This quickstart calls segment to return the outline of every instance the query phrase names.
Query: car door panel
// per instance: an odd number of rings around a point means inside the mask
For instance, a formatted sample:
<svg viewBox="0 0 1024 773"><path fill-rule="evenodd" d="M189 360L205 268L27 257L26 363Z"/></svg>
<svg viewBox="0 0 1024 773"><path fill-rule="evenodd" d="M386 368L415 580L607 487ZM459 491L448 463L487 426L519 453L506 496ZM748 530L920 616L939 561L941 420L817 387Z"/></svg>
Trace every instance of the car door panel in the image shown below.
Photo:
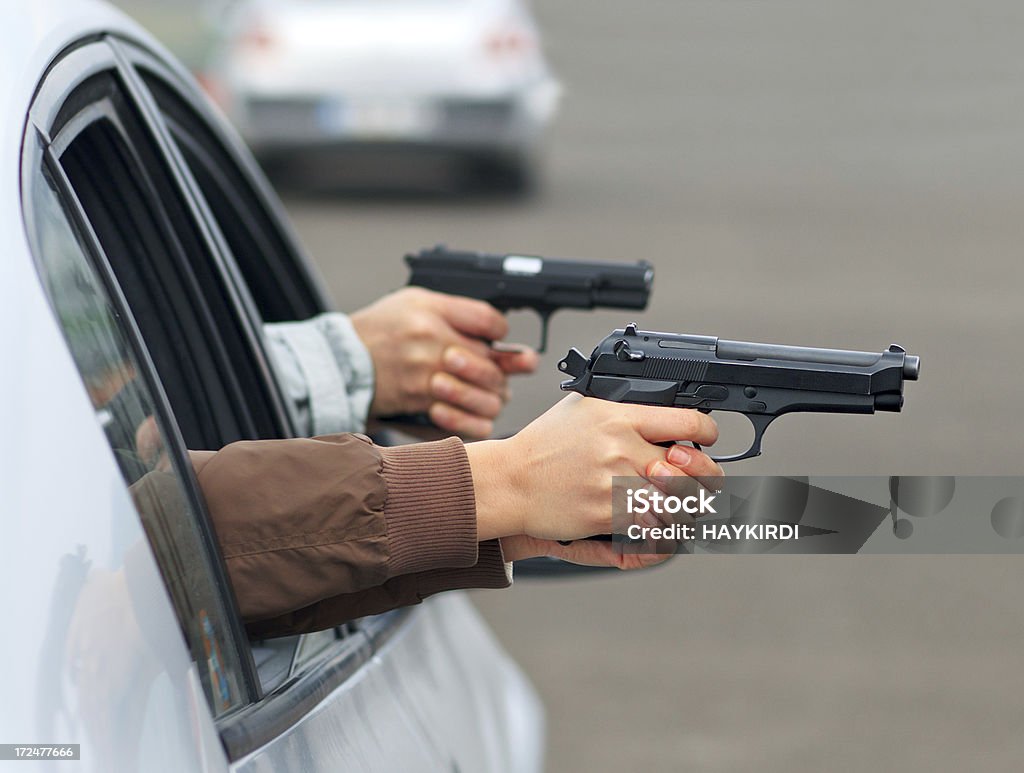
<svg viewBox="0 0 1024 773"><path fill-rule="evenodd" d="M235 763L231 769L239 773L285 770L323 771L340 770L423 771L443 773L454 771L537 771L543 768L543 713L532 687L512 660L504 653L464 593L451 593L430 599L405 616L404 622L376 640L373 656L346 681L324 697L319 706L263 747Z"/></svg>

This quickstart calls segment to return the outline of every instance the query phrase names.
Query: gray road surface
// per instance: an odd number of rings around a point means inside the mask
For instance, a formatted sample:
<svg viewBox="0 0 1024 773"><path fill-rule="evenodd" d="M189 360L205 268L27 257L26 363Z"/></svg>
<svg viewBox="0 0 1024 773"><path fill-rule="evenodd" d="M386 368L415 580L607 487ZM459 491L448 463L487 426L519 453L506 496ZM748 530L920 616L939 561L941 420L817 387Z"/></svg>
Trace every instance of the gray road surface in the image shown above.
<svg viewBox="0 0 1024 773"><path fill-rule="evenodd" d="M439 241L474 248L608 259L646 258L658 265L655 300L641 321L652 328L811 345L879 349L897 341L923 357L922 381L909 385L906 412L865 417L786 417L768 434L765 457L742 465L744 473L1021 473L1024 246L1024 6L1014 3L744 1L607 3L562 0L538 4L552 58L567 87L563 110L550 142L545 192L531 201L425 199L369 200L293 197L287 202L303 239L317 258L342 308L356 307L405 281L402 252ZM1024 761L1024 561L980 558L787 558L685 558L650 574L560 583L519 583L511 592L476 595L478 605L544 696L550 716L550 768L557 771L701 770L706 771L1015 770ZM554 361L572 344L587 349L625 318L619 312L555 317L550 350L538 377L519 383L503 429L518 426L559 398ZM537 324L529 318L514 322L519 337L533 342Z"/></svg>

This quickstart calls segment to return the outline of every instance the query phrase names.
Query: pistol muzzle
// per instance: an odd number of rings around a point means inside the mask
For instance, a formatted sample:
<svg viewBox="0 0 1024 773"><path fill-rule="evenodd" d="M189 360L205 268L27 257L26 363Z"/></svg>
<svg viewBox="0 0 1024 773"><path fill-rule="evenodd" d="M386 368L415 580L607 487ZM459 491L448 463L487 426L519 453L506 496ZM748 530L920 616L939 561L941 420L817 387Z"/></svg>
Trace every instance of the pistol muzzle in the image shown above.
<svg viewBox="0 0 1024 773"><path fill-rule="evenodd" d="M875 396L874 403L875 410L881 411L900 412L904 403L903 395L898 393L883 393Z"/></svg>
<svg viewBox="0 0 1024 773"><path fill-rule="evenodd" d="M906 355L903 368L903 376L905 380L914 381L918 380L920 369L920 356Z"/></svg>

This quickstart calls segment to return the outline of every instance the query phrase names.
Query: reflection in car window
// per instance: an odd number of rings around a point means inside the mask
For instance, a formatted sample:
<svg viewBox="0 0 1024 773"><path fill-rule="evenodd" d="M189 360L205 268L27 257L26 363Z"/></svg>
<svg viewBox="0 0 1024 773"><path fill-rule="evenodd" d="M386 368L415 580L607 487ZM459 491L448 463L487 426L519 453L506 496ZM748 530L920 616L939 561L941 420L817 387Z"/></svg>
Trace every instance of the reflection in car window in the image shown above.
<svg viewBox="0 0 1024 773"><path fill-rule="evenodd" d="M187 494L178 459L168 452L165 429L117 311L97 271L88 258L48 177L41 171L31 187L31 207L37 258L43 281L91 401L130 492L167 587L215 716L242 702L241 671L234 642L230 641L227 613L214 582L212 569Z"/></svg>

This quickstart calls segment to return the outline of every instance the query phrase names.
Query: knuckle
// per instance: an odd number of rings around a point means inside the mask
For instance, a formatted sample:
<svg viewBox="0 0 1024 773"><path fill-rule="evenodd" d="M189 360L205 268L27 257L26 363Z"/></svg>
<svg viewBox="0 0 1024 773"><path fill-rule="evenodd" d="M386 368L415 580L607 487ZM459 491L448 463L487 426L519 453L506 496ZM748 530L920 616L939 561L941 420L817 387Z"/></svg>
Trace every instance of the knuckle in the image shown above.
<svg viewBox="0 0 1024 773"><path fill-rule="evenodd" d="M433 373L429 378L428 384L430 392L436 394L443 396L447 390L447 384L449 377L444 373L439 371Z"/></svg>
<svg viewBox="0 0 1024 773"><path fill-rule="evenodd" d="M408 350L407 358L407 362L419 371L434 372L437 364L437 354L433 347L422 345L418 345Z"/></svg>
<svg viewBox="0 0 1024 773"><path fill-rule="evenodd" d="M616 442L612 442L605 445L602 455L601 460L603 467L608 471L616 471L631 462L631 455L623 444ZM610 492L610 480L603 478L607 483Z"/></svg>
<svg viewBox="0 0 1024 773"><path fill-rule="evenodd" d="M507 321L502 313L488 302L476 299L466 299L466 307L473 315L477 322L494 330L503 329L507 330L508 325Z"/></svg>
<svg viewBox="0 0 1024 773"><path fill-rule="evenodd" d="M459 374L470 380L477 381L481 379L482 374L486 373L486 367L484 363L477 354L467 351L460 369Z"/></svg>
<svg viewBox="0 0 1024 773"><path fill-rule="evenodd" d="M448 427L459 434L474 437L485 437L491 434L494 425L488 420L468 414L458 408L450 410L452 419Z"/></svg>
<svg viewBox="0 0 1024 773"><path fill-rule="evenodd" d="M431 379L433 390L446 400L453 402L461 402L464 398L466 390L462 382L448 374L441 372L436 372Z"/></svg>
<svg viewBox="0 0 1024 773"><path fill-rule="evenodd" d="M507 320L502 314L492 307L488 307L488 312L490 319L490 326L495 334L495 338L501 339L507 337L509 330L509 325Z"/></svg>
<svg viewBox="0 0 1024 773"><path fill-rule="evenodd" d="M415 286L404 288L401 292L405 293L405 299L410 302L418 304L425 304L430 302L434 296L433 292L421 287Z"/></svg>
<svg viewBox="0 0 1024 773"><path fill-rule="evenodd" d="M422 339L432 337L435 328L434 319L431 314L423 312L414 312L408 315L406 322L406 330L408 335L414 339Z"/></svg>
<svg viewBox="0 0 1024 773"><path fill-rule="evenodd" d="M450 412L441 403L432 403L427 410L428 416L431 422L442 429L450 431L455 431Z"/></svg>
<svg viewBox="0 0 1024 773"><path fill-rule="evenodd" d="M681 412L680 419L680 431L684 433L686 440L698 433L701 422L700 418L701 414L693 409L686 409Z"/></svg>

